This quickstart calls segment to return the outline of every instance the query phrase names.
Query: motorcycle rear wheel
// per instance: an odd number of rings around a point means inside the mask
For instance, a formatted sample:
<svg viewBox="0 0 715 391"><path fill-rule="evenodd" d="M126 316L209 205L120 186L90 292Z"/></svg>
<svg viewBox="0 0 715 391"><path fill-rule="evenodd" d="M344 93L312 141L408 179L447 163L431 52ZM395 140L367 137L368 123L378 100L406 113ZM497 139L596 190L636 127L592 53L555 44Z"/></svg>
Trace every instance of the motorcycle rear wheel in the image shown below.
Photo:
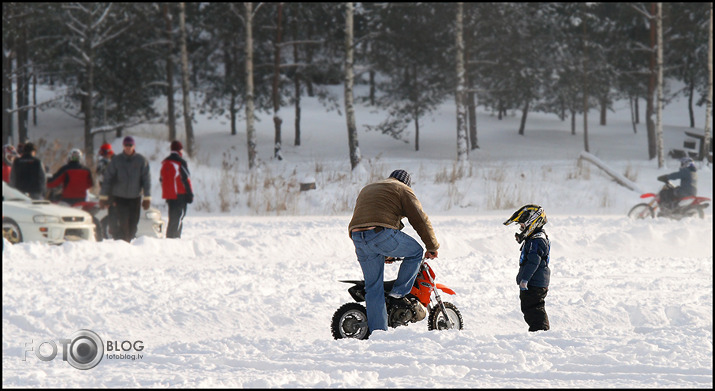
<svg viewBox="0 0 715 391"><path fill-rule="evenodd" d="M655 214L653 208L646 203L641 203L634 206L628 213L628 217L633 219L637 219L654 218Z"/></svg>
<svg viewBox="0 0 715 391"><path fill-rule="evenodd" d="M331 331L334 339L350 338L361 339L367 339L369 335L369 331L367 323L367 314L366 309L362 304L351 302L343 305L333 314L331 325Z"/></svg>
<svg viewBox="0 0 715 391"><path fill-rule="evenodd" d="M447 319L439 306L435 306L430 312L428 320L428 330L445 330L450 329ZM461 330L463 329L463 318L456 306L448 302L443 302L446 311L446 315L453 324L451 328Z"/></svg>

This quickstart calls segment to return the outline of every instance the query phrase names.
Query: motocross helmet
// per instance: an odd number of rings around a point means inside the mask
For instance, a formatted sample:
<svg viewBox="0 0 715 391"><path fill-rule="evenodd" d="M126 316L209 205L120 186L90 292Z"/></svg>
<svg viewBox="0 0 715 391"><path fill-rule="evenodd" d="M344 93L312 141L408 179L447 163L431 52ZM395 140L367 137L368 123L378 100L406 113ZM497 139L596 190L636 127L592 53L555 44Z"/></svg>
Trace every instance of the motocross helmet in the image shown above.
<svg viewBox="0 0 715 391"><path fill-rule="evenodd" d="M516 234L517 243L521 243L524 239L528 237L537 230L543 227L547 222L546 214L541 206L533 204L528 204L523 206L512 214L513 215L502 224L509 225L512 223L516 223L523 224L523 227L520 232Z"/></svg>
<svg viewBox="0 0 715 391"><path fill-rule="evenodd" d="M693 169L695 168L693 159L689 157L682 157L680 161L680 168L689 168Z"/></svg>
<svg viewBox="0 0 715 391"><path fill-rule="evenodd" d="M81 150L76 148L73 148L68 154L67 158L68 162L77 161L77 162L81 162L83 155Z"/></svg>

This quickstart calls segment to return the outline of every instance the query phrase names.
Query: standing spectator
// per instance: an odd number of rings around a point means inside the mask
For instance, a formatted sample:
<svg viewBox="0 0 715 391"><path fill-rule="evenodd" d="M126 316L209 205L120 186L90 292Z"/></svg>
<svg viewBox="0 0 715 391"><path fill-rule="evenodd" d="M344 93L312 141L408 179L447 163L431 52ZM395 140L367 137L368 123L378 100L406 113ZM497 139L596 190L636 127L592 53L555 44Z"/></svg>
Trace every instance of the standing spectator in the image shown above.
<svg viewBox="0 0 715 391"><path fill-rule="evenodd" d="M12 167L13 162L19 155L13 145L8 144L3 147L3 162L2 166L3 174L3 181L10 184L10 179Z"/></svg>
<svg viewBox="0 0 715 391"><path fill-rule="evenodd" d="M187 205L193 202L193 191L187 162L182 157L183 147L180 141L176 140L170 144L170 155L162 161L162 165L160 175L160 181L162 184L162 197L167 200L169 211L169 215L166 233L166 238L180 238L183 224L183 219L186 213Z"/></svg>
<svg viewBox="0 0 715 391"><path fill-rule="evenodd" d="M98 155L99 156L96 167L96 174L100 190L103 185L104 179L104 174L114 154L111 144L105 143L101 145ZM117 224L115 207L110 202L107 212L107 219L109 235L114 237L118 231Z"/></svg>
<svg viewBox="0 0 715 391"><path fill-rule="evenodd" d="M100 148L99 152L99 156L96 167L96 173L99 185L102 186L105 170L114 154L111 144L105 142Z"/></svg>
<svg viewBox="0 0 715 391"><path fill-rule="evenodd" d="M437 258L439 246L429 219L412 189L410 176L405 170L394 170L388 178L365 186L358 195L348 230L355 247L357 258L363 272L365 282L367 319L369 332L368 336L375 330L387 330L388 324L385 298L384 277L385 257L404 257L395 282L386 299L399 306L411 307L411 301L404 296L410 293L423 258L423 249L419 242L400 230L405 226L401 221L405 216L427 247L424 257L431 259Z"/></svg>
<svg viewBox="0 0 715 391"><path fill-rule="evenodd" d="M33 200L42 200L46 191L46 176L43 165L40 159L36 157L36 149L33 143L29 142L24 144L22 155L13 161L10 178L10 185L14 187L18 190L29 195Z"/></svg>
<svg viewBox="0 0 715 391"><path fill-rule="evenodd" d="M547 218L543 209L538 205L528 204L519 209L502 224L507 225L518 222L521 231L515 234L517 243L521 244L521 254L519 260L519 270L515 280L520 289L521 310L530 332L542 330L549 330L550 326L548 317L545 308L545 297L547 296L550 279L549 261L550 257L550 242L543 227L547 222Z"/></svg>
<svg viewBox="0 0 715 391"><path fill-rule="evenodd" d="M60 201L72 205L86 200L88 190L91 189L94 183L90 169L82 164L83 156L81 150L75 148L71 150L68 156L68 162L63 166L48 180L47 187L51 189L62 185L62 192Z"/></svg>
<svg viewBox="0 0 715 391"><path fill-rule="evenodd" d="M145 210L150 207L151 177L149 163L145 157L135 152L135 142L132 136L126 136L123 141L123 153L114 156L105 171L100 194L100 207L114 206L117 223L117 234L113 237L129 242L135 237L140 216L140 206Z"/></svg>

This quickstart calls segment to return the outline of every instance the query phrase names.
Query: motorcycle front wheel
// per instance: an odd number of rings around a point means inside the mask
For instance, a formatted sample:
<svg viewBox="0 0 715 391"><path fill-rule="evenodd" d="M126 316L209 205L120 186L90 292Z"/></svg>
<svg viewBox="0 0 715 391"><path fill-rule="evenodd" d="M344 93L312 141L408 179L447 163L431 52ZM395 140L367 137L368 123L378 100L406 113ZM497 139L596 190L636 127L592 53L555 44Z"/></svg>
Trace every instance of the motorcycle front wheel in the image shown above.
<svg viewBox="0 0 715 391"><path fill-rule="evenodd" d="M628 217L633 219L637 219L654 218L655 214L653 208L645 203L641 203L634 206L628 213Z"/></svg>
<svg viewBox="0 0 715 391"><path fill-rule="evenodd" d="M361 339L367 339L369 332L367 321L367 314L366 309L362 304L352 302L343 305L333 314L331 325L331 331L334 339L350 338Z"/></svg>
<svg viewBox="0 0 715 391"><path fill-rule="evenodd" d="M428 320L428 330L438 330L457 329L459 330L463 329L463 319L461 314L455 305L447 302L443 302L446 312L446 318L440 306L435 306L430 312ZM447 317L452 323L454 327L450 327L449 322L447 322Z"/></svg>

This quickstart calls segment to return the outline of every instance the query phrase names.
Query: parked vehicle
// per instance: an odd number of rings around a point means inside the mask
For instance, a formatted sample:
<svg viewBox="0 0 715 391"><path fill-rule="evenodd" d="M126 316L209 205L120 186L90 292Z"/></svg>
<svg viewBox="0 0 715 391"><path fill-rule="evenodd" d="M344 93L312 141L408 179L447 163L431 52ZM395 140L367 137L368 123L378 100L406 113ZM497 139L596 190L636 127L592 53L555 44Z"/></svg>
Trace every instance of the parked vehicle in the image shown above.
<svg viewBox="0 0 715 391"><path fill-rule="evenodd" d="M81 209L91 214L97 227L96 234L96 240L99 241L112 238L111 231L109 226L108 209L101 209L99 206L99 200L91 193L88 198L89 200L72 205L72 207ZM165 234L164 231L164 221L162 220L161 211L155 208L151 207L147 210L141 210L137 228L136 237L143 236L158 238L163 238Z"/></svg>
<svg viewBox="0 0 715 391"><path fill-rule="evenodd" d="M660 193L645 193L639 197L643 199L651 199L646 203L640 203L632 207L628 214L629 217L635 219L641 219L659 217L665 217L677 220L684 218L697 216L704 219L704 211L709 205L710 199L705 197L691 196L679 199L677 205L673 208L664 208L661 204ZM670 181L666 181L661 191L674 188L674 186Z"/></svg>
<svg viewBox="0 0 715 391"><path fill-rule="evenodd" d="M423 257L419 271L410 293L406 296L411 302L411 308L393 305L387 300L388 327L396 327L420 321L428 316L428 330L463 329L463 319L461 313L453 303L443 302L438 292L440 290L451 295L456 294L453 290L442 284L435 283L435 273ZM365 306L359 303L365 301L365 280L340 280L353 285L347 290L356 302L347 303L338 308L332 317L331 330L334 339L350 338L365 339L369 336L367 321L367 312ZM384 281L385 295L389 293L395 281ZM402 260L402 257L395 259L388 259L387 263Z"/></svg>
<svg viewBox="0 0 715 391"><path fill-rule="evenodd" d="M18 190L3 182L2 192L3 196L2 207L2 227L3 237L11 243L15 243L36 241L53 244L60 244L66 241L86 240L95 241L95 225L90 214L79 209L50 203L44 200L33 200Z"/></svg>

